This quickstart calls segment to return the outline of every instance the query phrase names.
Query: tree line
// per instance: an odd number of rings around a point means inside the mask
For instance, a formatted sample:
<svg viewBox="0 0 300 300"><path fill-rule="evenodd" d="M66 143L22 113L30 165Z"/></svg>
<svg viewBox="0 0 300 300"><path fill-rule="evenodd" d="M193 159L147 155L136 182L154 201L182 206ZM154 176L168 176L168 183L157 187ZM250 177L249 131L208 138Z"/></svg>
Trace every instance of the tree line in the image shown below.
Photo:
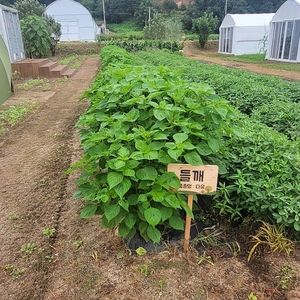
<svg viewBox="0 0 300 300"><path fill-rule="evenodd" d="M95 20L103 20L103 1L104 1L106 23L121 23L124 21L134 19L138 25L143 26L157 13L169 15L173 13L179 12L182 20L184 29L188 30L192 29L193 20L203 16L205 12L207 13L211 13L218 18L219 22L224 18L226 12L229 13L267 13L276 12L279 7L286 1L284 0L267 0L263 1L259 0L190 0L188 5L182 4L178 7L174 0L165 0L161 1L157 0L77 0L79 2L89 10ZM15 4L16 0L0 0L0 4L11 6ZM39 0L40 3L46 6L52 3L54 0Z"/></svg>

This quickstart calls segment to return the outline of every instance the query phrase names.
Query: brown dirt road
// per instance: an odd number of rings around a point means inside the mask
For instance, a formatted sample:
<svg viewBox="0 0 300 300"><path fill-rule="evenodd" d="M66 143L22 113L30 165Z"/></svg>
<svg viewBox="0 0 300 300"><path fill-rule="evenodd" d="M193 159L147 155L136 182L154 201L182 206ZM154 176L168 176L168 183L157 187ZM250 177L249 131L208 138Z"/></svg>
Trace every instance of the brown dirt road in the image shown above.
<svg viewBox="0 0 300 300"><path fill-rule="evenodd" d="M277 69L262 67L264 66L254 64L238 63L233 61L229 61L223 60L217 57L209 56L209 54L216 54L218 50L217 49L217 43L209 42L205 51L201 50L197 42L193 41L185 41L185 46L183 50L184 55L190 58L199 60L207 62L221 65L227 67L241 69L249 71L255 73L273 76L278 76L283 78L287 80L296 81L300 81L300 72L296 72ZM269 63L272 64L271 60Z"/></svg>
<svg viewBox="0 0 300 300"><path fill-rule="evenodd" d="M74 124L87 107L88 103L84 101L78 102L82 94L90 85L99 69L99 58L92 57L87 59L74 76L65 82L55 81L51 82L51 89L47 91L31 90L27 92L18 91L2 106L1 110L15 104L20 104L29 100L39 103L33 114L29 114L23 121L0 136L0 300L121 300L139 299L190 300L246 300L252 292L260 300L286 300L286 290L282 285L283 278L278 275L287 265L288 290L297 287L300 276L300 252L294 252L290 257L265 255L258 255L249 264L246 259L247 249L245 243L240 243L241 250L239 254L223 258L223 249L207 249L206 253L198 253L191 249L191 259L195 262L192 266L185 260L182 250L171 246L164 253L138 256L128 250L122 242L110 232L99 226L100 217L85 220L78 218L82 204L80 200L73 200L72 195L76 189L75 181L78 176L76 172L66 175L64 171L80 158L81 152ZM47 228L56 228L55 237L48 238L41 232ZM240 234L231 233L231 238L239 240Z"/></svg>

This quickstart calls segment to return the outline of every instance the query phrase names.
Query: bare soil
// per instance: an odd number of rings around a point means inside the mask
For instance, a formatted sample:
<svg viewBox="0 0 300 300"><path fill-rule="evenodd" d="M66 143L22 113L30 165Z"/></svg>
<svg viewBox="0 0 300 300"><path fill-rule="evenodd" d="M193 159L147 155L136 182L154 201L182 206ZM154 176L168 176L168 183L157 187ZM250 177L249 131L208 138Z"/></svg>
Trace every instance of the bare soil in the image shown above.
<svg viewBox="0 0 300 300"><path fill-rule="evenodd" d="M271 254L259 249L249 263L246 257L252 245L249 241L249 226L221 227L223 244L190 248L188 258L180 246L166 245L166 251L159 253L148 253L142 257L129 250L125 242L117 237L114 233L100 227L100 216L87 220L78 218L83 202L71 198L76 189L77 172L66 175L65 171L81 157L82 153L75 123L88 106L87 100L79 101L83 91L87 90L99 70L100 62L98 57L89 57L73 77L66 81L50 80L50 89L42 92L42 86L25 91L19 90L1 106L0 110L6 110L9 106L31 101L37 102L38 106L17 125L9 128L0 138L0 300L82 300L159 299L172 300L176 299L215 300L255 299L266 300L300 299L297 295L287 295L288 291L298 288L300 277L300 251L297 245L289 257L282 253ZM54 236L49 238L42 231L47 228L56 230ZM185 49L184 54L199 58L201 53Z"/></svg>

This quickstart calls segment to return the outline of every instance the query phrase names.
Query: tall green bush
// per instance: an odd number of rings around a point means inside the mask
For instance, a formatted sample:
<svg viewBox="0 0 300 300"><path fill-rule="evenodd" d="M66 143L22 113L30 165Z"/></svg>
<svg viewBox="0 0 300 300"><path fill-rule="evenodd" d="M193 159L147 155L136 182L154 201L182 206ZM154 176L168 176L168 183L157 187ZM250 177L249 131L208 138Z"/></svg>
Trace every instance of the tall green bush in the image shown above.
<svg viewBox="0 0 300 300"><path fill-rule="evenodd" d="M47 57L49 52L51 48L51 38L49 28L47 23L45 19L41 17L34 15L29 15L20 21L20 23L24 45L26 56L29 58L38 58Z"/></svg>
<svg viewBox="0 0 300 300"><path fill-rule="evenodd" d="M179 212L184 209L189 215L193 215L186 203L185 196L175 192L180 186L179 179L171 172L167 172L167 164L172 163L188 163L193 165L218 164L222 173L225 169L219 160L224 147L223 138L232 134L230 120L234 115L234 110L207 85L193 83L180 78L180 74L163 67L120 65L111 65L107 64L103 72L98 75L94 83L84 96L90 100L90 107L76 125L82 128L80 132L82 145L84 149L84 158L73 167L81 167L84 172L78 182L78 190L75 196L80 197L89 202L81 212L81 217L86 218L96 214L102 214L102 226L110 228L118 227L119 235L133 237L137 231L147 241L160 242L162 229L170 228L183 230L184 224ZM101 54L103 58L105 52L114 61L113 47L108 50L104 48Z"/></svg>
<svg viewBox="0 0 300 300"><path fill-rule="evenodd" d="M165 20L160 14L156 14L152 20L145 26L143 31L144 33L144 38L150 40L180 40L181 38L182 32L182 28L180 20L174 19Z"/></svg>
<svg viewBox="0 0 300 300"><path fill-rule="evenodd" d="M213 33L217 27L218 23L218 18L215 16L213 16L213 13L209 13L205 12L203 16L197 19L193 20L193 31L198 34L199 42L201 48L204 48L206 43L207 43L209 35Z"/></svg>

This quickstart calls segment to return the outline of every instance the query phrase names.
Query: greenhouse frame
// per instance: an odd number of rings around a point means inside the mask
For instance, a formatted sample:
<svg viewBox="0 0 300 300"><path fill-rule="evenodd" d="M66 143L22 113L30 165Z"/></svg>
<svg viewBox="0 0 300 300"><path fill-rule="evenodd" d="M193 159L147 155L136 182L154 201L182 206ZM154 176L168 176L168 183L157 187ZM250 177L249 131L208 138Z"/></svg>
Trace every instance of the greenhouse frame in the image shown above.
<svg viewBox="0 0 300 300"><path fill-rule="evenodd" d="M93 18L90 12L81 4L73 0L56 0L46 7L45 13L53 17L55 21L61 24L61 30L62 34L60 40L61 41L81 41L92 42L96 41L97 34L100 34L100 29Z"/></svg>
<svg viewBox="0 0 300 300"><path fill-rule="evenodd" d="M266 59L272 60L276 60L288 62L300 62L300 0L288 0L284 3L283 3L274 16L271 21L270 28L270 34L269 45L268 50L266 55Z"/></svg>
<svg viewBox="0 0 300 300"><path fill-rule="evenodd" d="M267 49L267 45L269 29L269 24L275 13L269 13L267 14L227 14L224 18L219 29L220 34L219 37L219 47L218 52L222 54L230 54L234 55L251 54L264 53Z"/></svg>

